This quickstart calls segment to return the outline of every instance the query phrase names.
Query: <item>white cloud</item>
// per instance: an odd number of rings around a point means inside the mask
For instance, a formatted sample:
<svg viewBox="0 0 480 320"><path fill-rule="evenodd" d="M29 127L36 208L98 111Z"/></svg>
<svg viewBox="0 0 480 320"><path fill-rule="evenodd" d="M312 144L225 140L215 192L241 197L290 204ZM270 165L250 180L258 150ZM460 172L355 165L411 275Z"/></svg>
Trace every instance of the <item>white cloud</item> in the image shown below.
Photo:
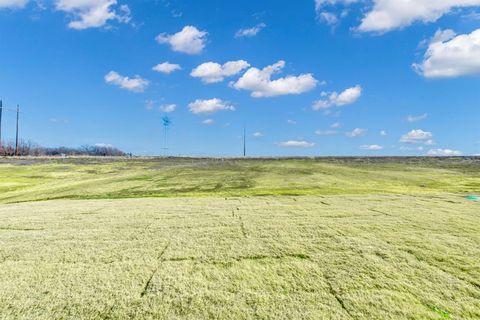
<svg viewBox="0 0 480 320"><path fill-rule="evenodd" d="M175 111L177 107L176 104L164 104L159 107L160 112L161 111L167 113L173 112Z"/></svg>
<svg viewBox="0 0 480 320"><path fill-rule="evenodd" d="M330 136L338 134L338 131L334 130L316 130L315 133L316 135L323 136Z"/></svg>
<svg viewBox="0 0 480 320"><path fill-rule="evenodd" d="M258 138L260 138L264 136L263 133L259 132L255 132L253 135L253 137Z"/></svg>
<svg viewBox="0 0 480 320"><path fill-rule="evenodd" d="M433 139L432 141L433 134L430 132L424 131L420 129L416 129L418 130L413 130L409 132L401 137L400 142L404 143L413 144L433 144Z"/></svg>
<svg viewBox="0 0 480 320"><path fill-rule="evenodd" d="M366 13L362 19L361 24L356 29L361 32L387 32L396 29L400 29L411 25L416 22L430 23L436 21L443 16L452 12L456 9L480 6L480 0L373 0L369 1L357 0L315 0L315 7L318 19L332 25L338 22L338 15L334 11L336 5L343 5L347 6L356 3L365 3ZM344 9L341 15L346 15Z"/></svg>
<svg viewBox="0 0 480 320"><path fill-rule="evenodd" d="M215 83L223 81L225 77L233 76L239 73L250 66L249 62L242 60L236 61L229 61L222 65L214 62L207 62L202 64L198 66L192 70L191 75L193 77L201 78L203 83Z"/></svg>
<svg viewBox="0 0 480 320"><path fill-rule="evenodd" d="M287 123L291 125L296 125L297 123L297 121L290 119L289 120L288 118Z"/></svg>
<svg viewBox="0 0 480 320"><path fill-rule="evenodd" d="M206 125L210 125L214 124L214 120L212 119L205 119L207 120L203 120L202 123L202 124Z"/></svg>
<svg viewBox="0 0 480 320"><path fill-rule="evenodd" d="M337 129L341 127L341 123L339 122L335 122L337 123L333 123L330 127L333 129Z"/></svg>
<svg viewBox="0 0 480 320"><path fill-rule="evenodd" d="M280 61L275 64L266 67L261 70L253 67L247 70L243 76L236 82L231 84L235 89L252 91L252 97L258 98L263 97L271 97L292 94L299 94L307 92L315 88L318 82L311 74L302 74L298 76L288 76L274 80L271 80L272 75L281 71L285 65L285 61Z"/></svg>
<svg viewBox="0 0 480 320"><path fill-rule="evenodd" d="M249 28L242 29L238 30L235 34L235 38L248 37L253 37L257 35L262 29L266 27L266 24L262 23L259 24L253 27Z"/></svg>
<svg viewBox="0 0 480 320"><path fill-rule="evenodd" d="M193 55L202 53L203 49L205 48L206 42L207 32L198 30L195 26L185 26L181 31L171 35L163 33L156 37L157 42L161 44L170 44L172 51L180 52Z"/></svg>
<svg viewBox="0 0 480 320"><path fill-rule="evenodd" d="M380 132L380 136L387 136L388 134L386 130L381 130Z"/></svg>
<svg viewBox="0 0 480 320"><path fill-rule="evenodd" d="M431 41L425 55L422 63L413 65L414 69L420 74L427 78L446 78L480 74L480 28L469 34L456 35L453 31L449 30L442 31L438 31Z"/></svg>
<svg viewBox="0 0 480 320"><path fill-rule="evenodd" d="M23 8L27 4L29 0L0 0L0 9L7 8Z"/></svg>
<svg viewBox="0 0 480 320"><path fill-rule="evenodd" d="M428 114L427 113L420 115L416 116L412 115L408 115L405 120L410 123L418 122L424 120L428 117Z"/></svg>
<svg viewBox="0 0 480 320"><path fill-rule="evenodd" d="M188 105L190 110L193 114L210 114L219 111L233 111L236 109L227 102L221 100L217 98L206 100L202 100L198 99Z"/></svg>
<svg viewBox="0 0 480 320"><path fill-rule="evenodd" d="M384 147L379 145L363 145L359 147L361 150L372 151L380 151L384 149Z"/></svg>
<svg viewBox="0 0 480 320"><path fill-rule="evenodd" d="M433 156L462 156L462 152L454 150L446 149L432 149L428 151L428 155Z"/></svg>
<svg viewBox="0 0 480 320"><path fill-rule="evenodd" d="M450 13L453 9L471 7L480 5L480 0L389 0L373 0L374 4L373 9L366 14L358 28L362 32L386 32L391 30L405 27L417 22L422 22L426 23L435 22L444 15Z"/></svg>
<svg viewBox="0 0 480 320"><path fill-rule="evenodd" d="M149 84L148 80L143 79L138 75L133 78L128 78L130 77L123 76L118 73L114 71L110 71L105 77L106 83L117 85L122 88L130 91L137 92L143 92L147 88Z"/></svg>
<svg viewBox="0 0 480 320"><path fill-rule="evenodd" d="M57 10L65 12L73 16L73 21L68 22L68 26L73 29L81 30L89 28L96 28L105 26L109 20L115 20L121 23L128 23L131 21L130 10L127 5L121 5L118 11L112 8L117 5L117 0L55 0L55 7Z"/></svg>
<svg viewBox="0 0 480 320"><path fill-rule="evenodd" d="M182 69L180 65L167 62L162 62L164 63L158 64L151 69L154 70L154 71L162 73L169 74L178 70L180 70Z"/></svg>
<svg viewBox="0 0 480 320"><path fill-rule="evenodd" d="M315 143L308 142L303 140L288 140L290 141L286 141L278 143L278 145L282 147L299 148L311 148L315 146Z"/></svg>
<svg viewBox="0 0 480 320"><path fill-rule="evenodd" d="M368 130L360 128L356 128L350 132L346 132L346 136L350 138L355 138L360 137L365 135L367 131Z"/></svg>
<svg viewBox="0 0 480 320"><path fill-rule="evenodd" d="M322 92L322 96L328 98L315 101L312 108L315 110L320 110L327 109L333 106L342 106L352 104L356 102L360 98L362 94L362 88L359 84L357 86L349 88L340 93L336 92L329 93L325 92Z"/></svg>
<svg viewBox="0 0 480 320"><path fill-rule="evenodd" d="M353 3L359 2L362 0L315 0L315 10L317 15L317 19L329 25L336 25L339 21L339 16L344 17L348 14L348 10L343 10L339 15L331 10L335 8L330 8L339 4L344 5L349 5Z"/></svg>

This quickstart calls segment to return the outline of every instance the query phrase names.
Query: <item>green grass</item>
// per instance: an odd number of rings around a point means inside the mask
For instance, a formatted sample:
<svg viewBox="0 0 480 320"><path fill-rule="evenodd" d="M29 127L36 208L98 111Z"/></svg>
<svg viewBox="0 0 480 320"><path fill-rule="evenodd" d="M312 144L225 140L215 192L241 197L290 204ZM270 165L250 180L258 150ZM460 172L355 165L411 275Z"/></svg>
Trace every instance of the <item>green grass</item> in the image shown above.
<svg viewBox="0 0 480 320"><path fill-rule="evenodd" d="M136 160L122 161L70 159L66 160L17 161L0 163L0 319L480 319L480 203L462 198L468 194L479 194L480 164L450 159L303 160L247 161L175 160Z"/></svg>
<svg viewBox="0 0 480 320"><path fill-rule="evenodd" d="M379 159L269 160L211 160L175 159L105 160L80 158L60 160L30 160L0 163L0 203L6 203L58 199L113 199L153 197L244 196L291 195L383 194L426 194L447 192L458 193L480 193L480 162L462 162L458 160L418 159Z"/></svg>

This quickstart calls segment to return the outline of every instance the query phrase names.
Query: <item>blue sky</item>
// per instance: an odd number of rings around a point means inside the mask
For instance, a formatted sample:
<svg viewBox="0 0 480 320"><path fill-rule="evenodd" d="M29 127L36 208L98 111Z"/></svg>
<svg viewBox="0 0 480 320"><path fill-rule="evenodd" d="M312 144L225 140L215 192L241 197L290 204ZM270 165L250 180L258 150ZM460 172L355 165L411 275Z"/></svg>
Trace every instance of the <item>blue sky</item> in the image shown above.
<svg viewBox="0 0 480 320"><path fill-rule="evenodd" d="M247 127L248 155L435 155L480 154L480 0L437 0L397 1L391 0L211 1L29 0L0 0L0 97L7 108L21 105L21 137L48 146L79 146L85 144L110 144L135 154L162 155L163 137L162 117L167 115L173 120L169 132L168 152L172 155L220 155L233 156L241 154L243 127ZM3 136L6 141L14 138L14 113L4 112Z"/></svg>

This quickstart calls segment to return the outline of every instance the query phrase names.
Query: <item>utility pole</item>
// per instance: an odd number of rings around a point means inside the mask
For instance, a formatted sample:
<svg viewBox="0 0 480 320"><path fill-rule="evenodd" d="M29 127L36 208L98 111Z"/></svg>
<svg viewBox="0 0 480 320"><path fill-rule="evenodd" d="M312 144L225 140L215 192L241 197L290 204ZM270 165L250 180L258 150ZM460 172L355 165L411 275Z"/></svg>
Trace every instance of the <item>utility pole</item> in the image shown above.
<svg viewBox="0 0 480 320"><path fill-rule="evenodd" d="M20 108L18 104L17 106L17 111L16 109L17 114L16 119L16 139L15 152L15 156L18 156L18 152L19 134L19 118Z"/></svg>
<svg viewBox="0 0 480 320"><path fill-rule="evenodd" d="M246 127L244 126L243 142L243 156L246 157Z"/></svg>
<svg viewBox="0 0 480 320"><path fill-rule="evenodd" d="M2 150L2 117L3 107L3 103L1 99L0 102L0 153Z"/></svg>

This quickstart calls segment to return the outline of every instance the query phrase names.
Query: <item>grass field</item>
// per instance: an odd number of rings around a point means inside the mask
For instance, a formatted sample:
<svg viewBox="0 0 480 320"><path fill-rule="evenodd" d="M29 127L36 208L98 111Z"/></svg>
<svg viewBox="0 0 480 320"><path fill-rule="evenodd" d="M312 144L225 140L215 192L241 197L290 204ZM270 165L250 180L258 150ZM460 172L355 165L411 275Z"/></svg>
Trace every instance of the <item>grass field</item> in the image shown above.
<svg viewBox="0 0 480 320"><path fill-rule="evenodd" d="M467 200L463 196L480 194L480 161L457 159L324 159L258 160L161 159L112 160L86 159L0 160L0 319L480 319L480 202Z"/></svg>

